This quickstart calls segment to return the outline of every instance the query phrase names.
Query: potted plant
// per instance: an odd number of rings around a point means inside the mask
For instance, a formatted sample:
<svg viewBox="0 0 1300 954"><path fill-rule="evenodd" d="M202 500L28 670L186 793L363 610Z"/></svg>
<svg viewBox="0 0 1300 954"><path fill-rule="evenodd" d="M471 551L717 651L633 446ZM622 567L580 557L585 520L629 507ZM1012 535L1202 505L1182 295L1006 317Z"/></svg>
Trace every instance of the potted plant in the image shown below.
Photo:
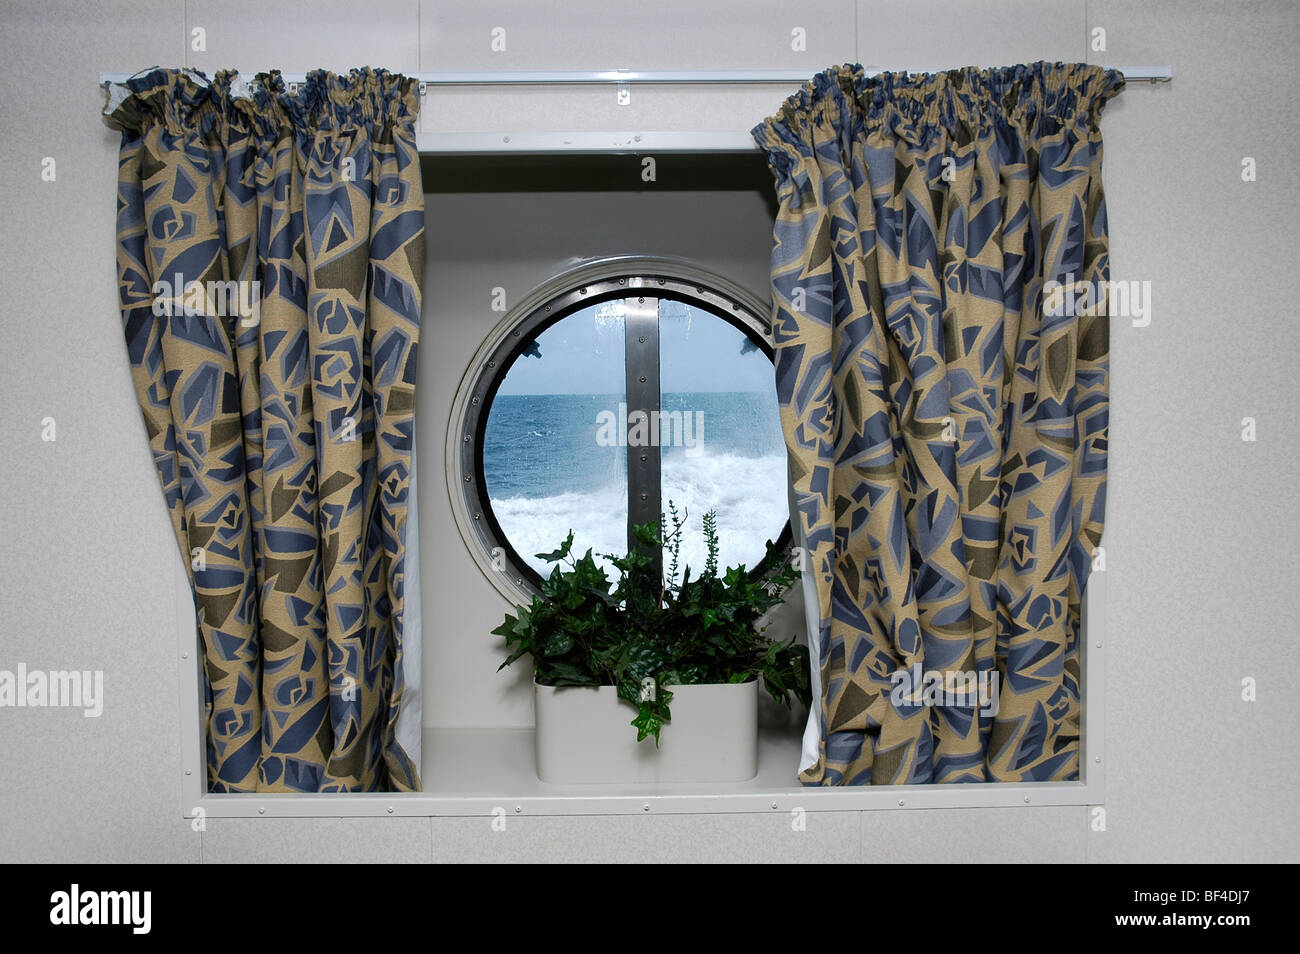
<svg viewBox="0 0 1300 954"><path fill-rule="evenodd" d="M707 557L703 570L694 578L690 566L678 569L685 516L669 503L671 518L633 528L636 545L624 556L606 555L616 574L612 580L588 550L582 557L572 554L572 531L555 551L537 556L555 565L529 606L518 606L493 633L505 638L509 652L502 669L529 653L534 660L538 775L547 782L648 782L731 781L752 778L757 772L757 687L760 679L773 699L788 705L791 695L810 703L807 647L769 639L761 622L799 575L768 540L765 576L753 578L742 564L719 573L716 513L702 518Z"/></svg>

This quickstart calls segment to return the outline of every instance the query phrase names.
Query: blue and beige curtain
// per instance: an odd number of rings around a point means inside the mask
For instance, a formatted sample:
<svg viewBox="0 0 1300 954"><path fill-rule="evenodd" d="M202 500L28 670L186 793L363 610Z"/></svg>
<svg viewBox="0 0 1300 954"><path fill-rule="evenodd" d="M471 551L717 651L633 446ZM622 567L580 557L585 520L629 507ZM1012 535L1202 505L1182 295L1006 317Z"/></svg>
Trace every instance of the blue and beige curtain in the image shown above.
<svg viewBox="0 0 1300 954"><path fill-rule="evenodd" d="M117 224L118 282L127 349L147 433L175 533L190 569L204 663L208 786L214 792L319 792L419 789L417 765L394 734L403 703L404 578L416 360L424 253L423 193L414 129L419 100L415 80L380 70L316 71L294 92L273 72L244 83L233 71L214 75L158 69L116 88L104 115L121 134Z"/></svg>
<svg viewBox="0 0 1300 954"><path fill-rule="evenodd" d="M772 255L776 373L800 535L807 552L805 585L821 694L802 782L821 785L1066 780L1079 777L1081 601L1103 525L1108 413L1108 330L1104 304L1109 265L1099 120L1104 104L1124 87L1120 74L1087 65L1038 63L998 69L868 76L856 65L831 69L817 76L753 133L774 171L780 205Z"/></svg>

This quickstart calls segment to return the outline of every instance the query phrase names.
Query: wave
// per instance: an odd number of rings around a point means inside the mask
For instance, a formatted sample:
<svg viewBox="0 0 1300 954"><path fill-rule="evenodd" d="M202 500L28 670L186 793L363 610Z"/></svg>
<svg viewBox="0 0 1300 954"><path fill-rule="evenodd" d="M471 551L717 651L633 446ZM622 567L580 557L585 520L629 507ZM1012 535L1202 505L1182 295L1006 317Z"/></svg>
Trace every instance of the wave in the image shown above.
<svg viewBox="0 0 1300 954"><path fill-rule="evenodd" d="M716 509L719 541L719 562L723 567L743 563L751 569L765 556L765 540L777 538L789 516L786 492L786 460L784 454L759 457L722 454L690 458L672 455L662 463L663 508L666 513L669 500L688 515L679 558L680 566L690 565L694 577L705 564L706 550L702 534L702 517L707 510ZM626 484L620 480L588 493L569 492L543 497L492 498L494 516L511 544L526 562L545 577L552 567L534 554L554 550L572 528L575 552L582 554L589 548L612 576L612 568L600 555L626 552Z"/></svg>

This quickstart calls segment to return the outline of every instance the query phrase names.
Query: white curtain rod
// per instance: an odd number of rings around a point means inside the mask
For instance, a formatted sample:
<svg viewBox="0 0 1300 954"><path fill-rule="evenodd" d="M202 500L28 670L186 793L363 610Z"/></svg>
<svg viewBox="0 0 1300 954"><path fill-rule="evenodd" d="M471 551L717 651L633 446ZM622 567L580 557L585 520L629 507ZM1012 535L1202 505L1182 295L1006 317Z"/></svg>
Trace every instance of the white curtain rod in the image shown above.
<svg viewBox="0 0 1300 954"><path fill-rule="evenodd" d="M812 77L800 70L643 71L623 70L602 71L486 71L412 72L404 74L419 81L422 94L430 86L565 85L637 84L784 84L806 82ZM1141 66L1137 67L1117 67L1127 80L1166 83L1172 80L1172 68L1167 66ZM117 84L148 71L144 70L135 73L105 72L100 74L100 85ZM286 86L302 85L306 78L305 73L281 73ZM935 73L948 71L939 69L923 70L908 70L912 73ZM867 72L872 75L886 72L882 68L868 67Z"/></svg>

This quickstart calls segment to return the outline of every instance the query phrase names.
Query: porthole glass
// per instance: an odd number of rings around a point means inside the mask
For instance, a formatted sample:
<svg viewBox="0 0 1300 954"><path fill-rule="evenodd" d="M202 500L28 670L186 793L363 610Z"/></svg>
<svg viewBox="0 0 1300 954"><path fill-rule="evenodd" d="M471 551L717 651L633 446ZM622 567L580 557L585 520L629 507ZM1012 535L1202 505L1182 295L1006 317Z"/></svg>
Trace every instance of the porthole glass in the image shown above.
<svg viewBox="0 0 1300 954"><path fill-rule="evenodd" d="M709 508L717 511L720 565L757 567L765 555L765 541L778 539L788 517L785 451L771 361L752 337L731 323L686 302L660 298L659 306L661 385L661 498L687 510L692 531L682 540L681 560L698 569L706 557L701 533L701 517Z"/></svg>
<svg viewBox="0 0 1300 954"><path fill-rule="evenodd" d="M654 522L671 502L688 517L679 561L697 573L706 562L700 522L707 510L716 509L721 564L762 572L767 540L788 545L787 473L764 306L734 286L711 276L601 266L554 281L530 296L486 341L461 387L449 437L449 475L458 525L487 576L510 600L525 601L551 567L535 555L552 550L572 529L577 552L622 553L628 550L631 524Z"/></svg>
<svg viewBox="0 0 1300 954"><path fill-rule="evenodd" d="M536 572L546 576L549 565L534 554L553 550L571 528L575 533L574 547L580 554L591 547L597 555L624 551L628 508L626 448L619 442L601 441L598 426L601 411L626 403L623 302L615 300L584 308L565 317L524 343L502 378L489 408L482 449L484 481L492 514L513 551Z"/></svg>

